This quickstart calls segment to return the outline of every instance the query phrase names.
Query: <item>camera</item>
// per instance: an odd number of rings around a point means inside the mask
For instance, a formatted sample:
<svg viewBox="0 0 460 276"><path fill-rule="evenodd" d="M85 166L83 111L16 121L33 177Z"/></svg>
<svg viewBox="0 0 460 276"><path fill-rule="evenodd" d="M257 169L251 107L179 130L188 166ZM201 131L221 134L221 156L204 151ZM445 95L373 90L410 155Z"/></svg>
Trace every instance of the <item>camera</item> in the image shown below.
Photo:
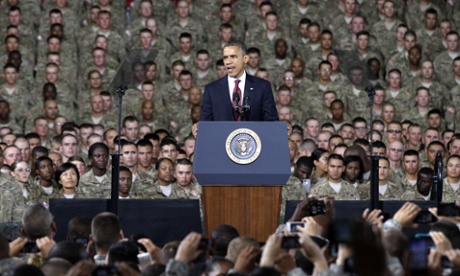
<svg viewBox="0 0 460 276"><path fill-rule="evenodd" d="M282 239L282 243L281 248L287 249L291 249L300 248L301 246L299 240L299 236L295 235L296 236L283 236Z"/></svg>
<svg viewBox="0 0 460 276"><path fill-rule="evenodd" d="M308 205L308 212L307 216L311 216L322 215L326 213L326 209L324 201L320 200L311 200Z"/></svg>
<svg viewBox="0 0 460 276"><path fill-rule="evenodd" d="M200 243L199 241L198 249L210 251L214 249L216 245L216 243L215 239L211 238L201 238Z"/></svg>
<svg viewBox="0 0 460 276"><path fill-rule="evenodd" d="M426 210L423 210L419 212L414 220L415 223L424 224L432 223L437 221L437 218L430 213L430 212Z"/></svg>

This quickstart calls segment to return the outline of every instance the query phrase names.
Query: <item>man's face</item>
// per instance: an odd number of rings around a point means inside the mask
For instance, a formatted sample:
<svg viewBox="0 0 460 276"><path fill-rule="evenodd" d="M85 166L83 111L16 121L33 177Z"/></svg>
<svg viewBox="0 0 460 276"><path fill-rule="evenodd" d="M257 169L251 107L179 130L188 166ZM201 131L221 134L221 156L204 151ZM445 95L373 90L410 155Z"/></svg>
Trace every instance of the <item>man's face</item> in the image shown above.
<svg viewBox="0 0 460 276"><path fill-rule="evenodd" d="M409 139L409 143L415 146L415 145L419 145L421 140L421 128L416 126L412 127L409 127L408 133Z"/></svg>
<svg viewBox="0 0 460 276"><path fill-rule="evenodd" d="M428 105L431 99L431 97L428 90L424 89L420 89L417 93L416 99L417 106L422 107L428 107Z"/></svg>
<svg viewBox="0 0 460 276"><path fill-rule="evenodd" d="M185 67L181 65L177 65L175 66L174 66L172 70L172 74L175 80L179 81L179 77L181 72L185 69Z"/></svg>
<svg viewBox="0 0 460 276"><path fill-rule="evenodd" d="M188 90L192 87L193 83L192 76L190 75L181 75L179 78L179 82L183 90Z"/></svg>
<svg viewBox="0 0 460 276"><path fill-rule="evenodd" d="M152 163L152 147L148 146L139 146L138 149L138 162L141 167L146 168L150 168L150 167Z"/></svg>
<svg viewBox="0 0 460 276"><path fill-rule="evenodd" d="M205 54L199 54L196 58L196 64L199 70L205 71L210 68L209 67L210 62L209 55Z"/></svg>
<svg viewBox="0 0 460 276"><path fill-rule="evenodd" d="M147 18L151 16L153 13L153 8L151 3L147 2L142 2L142 3L139 8L139 12L140 14L143 18Z"/></svg>
<svg viewBox="0 0 460 276"><path fill-rule="evenodd" d="M36 168L37 172L37 173L40 177L42 179L46 181L51 181L54 177L54 171L55 173L54 167L51 161L46 159L39 163L38 168Z"/></svg>
<svg viewBox="0 0 460 276"><path fill-rule="evenodd" d="M350 28L351 28L353 34L355 34L359 32L364 30L365 28L365 23L363 18L361 17L354 17L351 22L350 24Z"/></svg>
<svg viewBox="0 0 460 276"><path fill-rule="evenodd" d="M337 182L341 180L341 176L345 168L342 160L329 158L328 161L327 173L328 175L328 180L333 182Z"/></svg>
<svg viewBox="0 0 460 276"><path fill-rule="evenodd" d="M51 52L59 52L60 50L61 44L59 40L60 39L55 38L51 38L48 42L47 47L50 53Z"/></svg>
<svg viewBox="0 0 460 276"><path fill-rule="evenodd" d="M319 69L319 75L321 80L325 81L329 81L330 80L331 70L332 72L332 67L328 64L322 64L320 68Z"/></svg>
<svg viewBox="0 0 460 276"><path fill-rule="evenodd" d="M59 111L58 108L56 101L52 100L49 100L45 102L44 113L45 111L45 116L49 119L53 120L56 119L57 116Z"/></svg>
<svg viewBox="0 0 460 276"><path fill-rule="evenodd" d="M97 66L104 66L106 61L106 55L105 51L99 49L94 51L92 56L94 65Z"/></svg>
<svg viewBox="0 0 460 276"><path fill-rule="evenodd" d="M131 144L126 144L128 145L123 146L121 152L121 161L125 167L132 168L136 166L138 162L138 154L136 146Z"/></svg>
<svg viewBox="0 0 460 276"><path fill-rule="evenodd" d="M304 67L301 61L297 59L294 59L291 63L291 69L294 73L295 77L301 78L302 76L303 78Z"/></svg>
<svg viewBox="0 0 460 276"><path fill-rule="evenodd" d="M146 49L150 48L152 41L153 37L151 33L149 32L143 32L140 34L140 38L141 46L142 48Z"/></svg>
<svg viewBox="0 0 460 276"><path fill-rule="evenodd" d="M460 60L456 60L458 61L454 61L453 64L453 71L456 77L460 77Z"/></svg>
<svg viewBox="0 0 460 276"><path fill-rule="evenodd" d="M360 35L357 39L357 43L358 49L363 50L363 51L367 49L369 43L369 39L367 35Z"/></svg>
<svg viewBox="0 0 460 276"><path fill-rule="evenodd" d="M401 159L403 154L404 148L403 144L399 141L395 141L391 143L390 143L387 149L388 151L387 155L390 160L393 161L399 162Z"/></svg>
<svg viewBox="0 0 460 276"><path fill-rule="evenodd" d="M187 54L190 53L190 52L192 48L192 40L188 37L182 37L179 42L179 46L182 52Z"/></svg>
<svg viewBox="0 0 460 276"><path fill-rule="evenodd" d="M399 141L401 140L402 133L402 129L401 125L397 124L389 124L386 132L387 134L387 138L388 142Z"/></svg>
<svg viewBox="0 0 460 276"><path fill-rule="evenodd" d="M419 65L422 58L422 55L419 49L417 48L411 48L409 51L408 59L409 59L410 64L415 65Z"/></svg>
<svg viewBox="0 0 460 276"><path fill-rule="evenodd" d="M266 29L269 31L276 31L278 26L278 21L277 16L271 14L265 17L265 21Z"/></svg>
<svg viewBox="0 0 460 276"><path fill-rule="evenodd" d="M176 145L169 144L171 145L165 145L160 149L161 157L165 158L169 158L170 159L174 162L176 161L177 155L178 154L177 149L175 146Z"/></svg>
<svg viewBox="0 0 460 276"><path fill-rule="evenodd" d="M146 21L146 28L147 28L151 31L153 36L156 36L158 28L157 24L155 19L151 18Z"/></svg>
<svg viewBox="0 0 460 276"><path fill-rule="evenodd" d="M21 160L24 161L28 162L30 161L30 157L31 151L30 146L27 140L18 140L20 141L16 141L14 145L18 148L21 154Z"/></svg>
<svg viewBox="0 0 460 276"><path fill-rule="evenodd" d="M191 139L189 139L185 141L184 146L184 151L185 151L187 156L189 156L194 152L195 146L195 140Z"/></svg>
<svg viewBox="0 0 460 276"><path fill-rule="evenodd" d="M287 45L286 41L282 40L277 40L275 43L275 54L277 58L282 59L286 58L287 52Z"/></svg>
<svg viewBox="0 0 460 276"><path fill-rule="evenodd" d="M449 152L450 155L455 155L453 154L459 155L460 153L460 140L458 139L456 139L452 141L450 145Z"/></svg>
<svg viewBox="0 0 460 276"><path fill-rule="evenodd" d="M424 18L425 28L430 31L434 30L436 28L437 22L437 15L432 13L427 13Z"/></svg>
<svg viewBox="0 0 460 276"><path fill-rule="evenodd" d="M60 153L64 156L68 158L70 158L76 155L78 151L78 143L76 138L75 137L67 136L62 140L60 148Z"/></svg>
<svg viewBox="0 0 460 276"><path fill-rule="evenodd" d="M344 3L344 8L345 12L349 14L353 14L354 13L356 8L356 4L355 0L345 0Z"/></svg>
<svg viewBox="0 0 460 276"><path fill-rule="evenodd" d="M178 164L175 169L175 176L177 183L181 186L187 186L191 184L192 176L193 178L192 168L190 165L186 165Z"/></svg>
<svg viewBox="0 0 460 276"><path fill-rule="evenodd" d="M144 119L149 120L153 119L154 107L153 102L151 101L147 101L143 103L142 108L142 116Z"/></svg>
<svg viewBox="0 0 460 276"><path fill-rule="evenodd" d="M316 26L309 26L308 29L308 34L311 42L314 43L318 43L320 35L319 28Z"/></svg>
<svg viewBox="0 0 460 276"><path fill-rule="evenodd" d="M8 13L8 20L10 24L14 26L18 26L21 22L22 20L22 16L19 11L15 10L17 11L12 11Z"/></svg>
<svg viewBox="0 0 460 276"><path fill-rule="evenodd" d="M427 153L427 158L430 164L433 165L435 161L437 152L441 152L441 153L444 158L444 150L442 146L438 145L430 145L432 146L428 148Z"/></svg>
<svg viewBox="0 0 460 276"><path fill-rule="evenodd" d="M339 144L344 143L343 138L339 137L336 137L329 140L329 146L328 144L329 148L328 149L330 153L333 153L335 147Z"/></svg>
<svg viewBox="0 0 460 276"><path fill-rule="evenodd" d="M109 29L110 26L112 21L110 15L105 13L100 13L98 17L98 19L99 27L104 30Z"/></svg>
<svg viewBox="0 0 460 276"><path fill-rule="evenodd" d="M335 102L331 104L331 112L334 118L339 120L343 118L344 112L344 107L342 103L340 102Z"/></svg>
<svg viewBox="0 0 460 276"><path fill-rule="evenodd" d="M311 174L312 169L306 166L300 165L302 166L295 166L294 175L300 179L309 179Z"/></svg>
<svg viewBox="0 0 460 276"><path fill-rule="evenodd" d="M153 146L152 149L152 159L156 159L155 160L159 157L160 149L159 145L159 141L157 140L150 139L149 141L151 142Z"/></svg>
<svg viewBox="0 0 460 276"><path fill-rule="evenodd" d="M109 158L109 154L104 148L100 147L101 148L96 148L93 152L91 157L90 158L90 162L92 165L94 167L98 169L102 170L106 169Z"/></svg>
<svg viewBox="0 0 460 276"><path fill-rule="evenodd" d="M227 23L231 20L233 15L232 12L232 8L230 7L224 7L222 8L221 9L219 15L221 19L221 21Z"/></svg>
<svg viewBox="0 0 460 276"><path fill-rule="evenodd" d="M14 85L16 82L18 78L18 74L15 68L7 68L4 70L4 74L5 82L10 85Z"/></svg>
<svg viewBox="0 0 460 276"><path fill-rule="evenodd" d="M258 53L252 53L248 54L249 58L248 62L248 66L252 68L258 68L260 60L260 57Z"/></svg>
<svg viewBox="0 0 460 276"><path fill-rule="evenodd" d="M169 184L173 179L174 170L174 166L172 162L171 161L166 159L167 160L162 160L164 161L159 164L158 173L158 179L161 181Z"/></svg>
<svg viewBox="0 0 460 276"><path fill-rule="evenodd" d="M376 90L375 93L374 100L374 104L380 105L383 104L385 96L385 91L383 90Z"/></svg>
<svg viewBox="0 0 460 276"><path fill-rule="evenodd" d="M63 161L62 158L62 157L59 153L51 152L49 154L50 159L53 161L54 170L55 169L61 165Z"/></svg>
<svg viewBox="0 0 460 276"><path fill-rule="evenodd" d="M429 192L431 189L432 184L433 180L433 175L429 175L421 173L417 179L417 184L416 182L417 188L417 189L420 193L425 194L429 193Z"/></svg>
<svg viewBox="0 0 460 276"><path fill-rule="evenodd" d="M326 33L321 35L321 47L326 50L331 50L333 42L332 35Z"/></svg>
<svg viewBox="0 0 460 276"><path fill-rule="evenodd" d="M425 131L424 138L423 136L423 141L425 145L429 145L432 141L439 141L439 132L435 130L430 130L432 129Z"/></svg>
<svg viewBox="0 0 460 276"><path fill-rule="evenodd" d="M7 39L5 46L8 52L14 51L19 49L19 42L17 38L11 37Z"/></svg>
<svg viewBox="0 0 460 276"><path fill-rule="evenodd" d="M223 59L229 76L233 78L239 78L242 76L244 68L244 64L248 62L249 58L249 56L243 54L237 46L228 46L223 49Z"/></svg>
<svg viewBox="0 0 460 276"><path fill-rule="evenodd" d="M430 61L424 61L422 64L422 77L426 79L430 79L431 80L433 76L433 63Z"/></svg>
<svg viewBox="0 0 460 276"><path fill-rule="evenodd" d="M394 16L395 12L394 4L390 2L385 2L383 6L383 12L385 17L388 18L392 18Z"/></svg>
<svg viewBox="0 0 460 276"><path fill-rule="evenodd" d="M429 127L432 127L438 129L440 127L442 120L441 116L438 114L431 114L428 118L427 122Z"/></svg>
<svg viewBox="0 0 460 276"><path fill-rule="evenodd" d="M132 142L137 140L139 129L139 123L136 121L126 121L123 130L124 135L126 136L129 141L133 141Z"/></svg>
<svg viewBox="0 0 460 276"><path fill-rule="evenodd" d="M120 171L119 182L119 192L124 195L128 195L132 186L132 176L130 172L126 171Z"/></svg>
<svg viewBox="0 0 460 276"><path fill-rule="evenodd" d="M367 126L366 123L362 122L356 122L354 125L354 133L356 138L362 139L366 137L367 130Z"/></svg>
<svg viewBox="0 0 460 276"><path fill-rule="evenodd" d="M94 129L91 127L87 127L89 128L81 128L80 132L80 136L81 142L85 145L87 145L87 140L89 136L93 133Z"/></svg>
<svg viewBox="0 0 460 276"><path fill-rule="evenodd" d="M91 87L96 88L100 87L102 83L102 79L100 74L97 72L90 74L90 79L88 80Z"/></svg>
<svg viewBox="0 0 460 276"><path fill-rule="evenodd" d="M377 156L386 157L386 153L385 148L381 148L373 147L372 150L372 155Z"/></svg>
<svg viewBox="0 0 460 276"><path fill-rule="evenodd" d="M34 126L34 130L39 136L44 137L48 134L49 129L48 124L46 120L41 119L37 121Z"/></svg>
<svg viewBox="0 0 460 276"><path fill-rule="evenodd" d="M314 138L318 137L319 131L319 121L315 120L309 120L306 125L304 129L308 137L313 138Z"/></svg>
<svg viewBox="0 0 460 276"><path fill-rule="evenodd" d="M98 95L96 95L91 98L91 108L93 112L97 113L101 113L103 110L103 100L102 96Z"/></svg>
<svg viewBox="0 0 460 276"><path fill-rule="evenodd" d="M348 126L344 126L340 132L339 135L341 135L345 140L352 139L354 135L354 129L352 127Z"/></svg>
<svg viewBox="0 0 460 276"><path fill-rule="evenodd" d="M388 81L390 89L397 90L399 90L401 87L401 78L400 74L396 72L391 72L388 77Z"/></svg>
<svg viewBox="0 0 460 276"><path fill-rule="evenodd" d="M21 160L21 153L19 149L15 147L10 147L12 148L8 148L3 152L4 158L3 163L10 166L15 162Z"/></svg>
<svg viewBox="0 0 460 276"><path fill-rule="evenodd" d="M117 131L115 130L110 130L106 133L105 137L106 136L105 142L107 146L111 149L113 149L114 143L114 139L117 135Z"/></svg>
<svg viewBox="0 0 460 276"><path fill-rule="evenodd" d="M4 120L9 118L10 111L10 107L9 107L8 103L4 102L0 102L0 119L4 119Z"/></svg>
<svg viewBox="0 0 460 276"><path fill-rule="evenodd" d="M289 105L291 101L291 95L290 91L284 90L282 90L278 92L277 99L278 103L282 105Z"/></svg>
<svg viewBox="0 0 460 276"><path fill-rule="evenodd" d="M331 135L327 133L322 133L320 134L319 134L317 139L318 147L318 148L322 148L328 151L329 139Z"/></svg>
<svg viewBox="0 0 460 276"><path fill-rule="evenodd" d="M419 160L418 156L404 156L402 164L404 169L406 173L413 175L416 174L419 168Z"/></svg>
<svg viewBox="0 0 460 276"><path fill-rule="evenodd" d="M379 162L379 182L384 182L384 184L387 182L390 174L390 167L388 161L384 159L380 159Z"/></svg>
<svg viewBox="0 0 460 276"><path fill-rule="evenodd" d="M354 86L360 86L362 84L363 76L362 70L352 70L350 73L350 79Z"/></svg>
<svg viewBox="0 0 460 276"><path fill-rule="evenodd" d="M37 146L39 146L41 142L40 139L36 138L29 138L28 140L31 151Z"/></svg>
<svg viewBox="0 0 460 276"><path fill-rule="evenodd" d="M154 94L154 85L150 84L143 84L141 87L141 91L143 95L144 99L153 100Z"/></svg>
<svg viewBox="0 0 460 276"><path fill-rule="evenodd" d="M299 33L301 37L306 39L309 38L308 31L308 24L300 24L298 28Z"/></svg>
<svg viewBox="0 0 460 276"><path fill-rule="evenodd" d="M456 34L452 34L447 36L447 50L453 52L457 52L458 50L458 36Z"/></svg>
<svg viewBox="0 0 460 276"><path fill-rule="evenodd" d="M182 1L178 3L176 10L177 13L180 18L184 18L188 17L189 13L189 5L186 1Z"/></svg>

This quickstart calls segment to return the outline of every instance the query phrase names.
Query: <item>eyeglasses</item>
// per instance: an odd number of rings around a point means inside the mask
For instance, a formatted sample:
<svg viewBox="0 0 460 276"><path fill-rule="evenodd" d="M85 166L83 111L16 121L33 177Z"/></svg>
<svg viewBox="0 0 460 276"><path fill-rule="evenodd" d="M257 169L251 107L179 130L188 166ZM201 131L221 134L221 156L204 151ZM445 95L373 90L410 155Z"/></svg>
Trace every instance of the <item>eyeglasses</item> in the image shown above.
<svg viewBox="0 0 460 276"><path fill-rule="evenodd" d="M394 151L399 152L403 152L403 149L390 148L390 150L396 152Z"/></svg>
<svg viewBox="0 0 460 276"><path fill-rule="evenodd" d="M327 73L332 71L332 69L329 69L323 68L319 71Z"/></svg>
<svg viewBox="0 0 460 276"><path fill-rule="evenodd" d="M294 80L294 77L285 77L284 80Z"/></svg>
<svg viewBox="0 0 460 276"><path fill-rule="evenodd" d="M31 169L29 168L21 168L19 169L14 170L21 173L27 172L28 173L32 172L31 171Z"/></svg>
<svg viewBox="0 0 460 276"><path fill-rule="evenodd" d="M399 134L402 133L402 130L393 130L391 129L386 131L389 133L393 133L391 134L395 133Z"/></svg>

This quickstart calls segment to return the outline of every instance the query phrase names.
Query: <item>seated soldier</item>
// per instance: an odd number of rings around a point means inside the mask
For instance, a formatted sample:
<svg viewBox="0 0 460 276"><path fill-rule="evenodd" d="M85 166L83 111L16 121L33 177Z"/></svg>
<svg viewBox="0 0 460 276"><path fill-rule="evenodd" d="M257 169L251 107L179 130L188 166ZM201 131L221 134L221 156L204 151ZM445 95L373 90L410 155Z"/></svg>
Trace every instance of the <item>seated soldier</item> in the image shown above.
<svg viewBox="0 0 460 276"><path fill-rule="evenodd" d="M173 199L178 197L177 196L172 184L174 180L173 179L174 164L172 160L168 158L161 158L156 162L155 168L158 174L158 179L151 185L145 187L139 195L142 198L169 198Z"/></svg>
<svg viewBox="0 0 460 276"><path fill-rule="evenodd" d="M173 189L176 194L178 198L197 199L201 197L202 192L202 188L200 184L194 180L194 176L192 170L192 162L187 159L178 159L175 167L174 176L176 180L173 184Z"/></svg>
<svg viewBox="0 0 460 276"><path fill-rule="evenodd" d="M132 198L130 194L131 187L132 185L132 174L130 170L126 167L124 166L120 166L119 185L119 199L128 199Z"/></svg>
<svg viewBox="0 0 460 276"><path fill-rule="evenodd" d="M331 154L327 161L327 179L319 182L311 189L311 194L319 199L322 199L332 197L336 200L355 200L360 199L358 195L355 188L349 183L343 180L341 176L345 169L343 157L337 154Z"/></svg>
<svg viewBox="0 0 460 276"><path fill-rule="evenodd" d="M430 168L425 168L420 169L417 175L416 190L408 190L401 196L401 200L411 200L428 201L430 200L432 183L433 183L434 171Z"/></svg>
<svg viewBox="0 0 460 276"><path fill-rule="evenodd" d="M403 192L401 186L389 181L390 171L390 165L389 160L385 157L380 157L379 162L379 200L399 200ZM370 198L370 182L364 185L358 186L358 191L361 199L366 200Z"/></svg>

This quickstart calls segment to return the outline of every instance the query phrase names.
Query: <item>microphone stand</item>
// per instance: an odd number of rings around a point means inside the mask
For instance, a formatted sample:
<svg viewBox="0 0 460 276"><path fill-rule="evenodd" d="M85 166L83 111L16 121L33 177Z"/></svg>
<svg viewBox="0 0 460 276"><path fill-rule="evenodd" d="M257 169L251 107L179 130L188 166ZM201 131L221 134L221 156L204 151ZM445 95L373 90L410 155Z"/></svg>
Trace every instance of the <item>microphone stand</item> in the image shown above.
<svg viewBox="0 0 460 276"><path fill-rule="evenodd" d="M370 104L370 135L369 139L370 147L369 145L371 163L370 178L370 210L379 209L379 192L378 187L379 183L378 174L378 169L379 161L380 157L372 154L372 146L373 140L372 136L373 132L373 102L375 93L375 89L371 86L364 88L367 93L369 98Z"/></svg>
<svg viewBox="0 0 460 276"><path fill-rule="evenodd" d="M117 93L119 97L118 116L118 151L112 154L112 170L111 197L109 202L108 211L113 213L117 215L118 214L119 186L119 179L121 147L121 141L122 117L122 109L123 97L127 89L127 85L120 85L117 90Z"/></svg>

